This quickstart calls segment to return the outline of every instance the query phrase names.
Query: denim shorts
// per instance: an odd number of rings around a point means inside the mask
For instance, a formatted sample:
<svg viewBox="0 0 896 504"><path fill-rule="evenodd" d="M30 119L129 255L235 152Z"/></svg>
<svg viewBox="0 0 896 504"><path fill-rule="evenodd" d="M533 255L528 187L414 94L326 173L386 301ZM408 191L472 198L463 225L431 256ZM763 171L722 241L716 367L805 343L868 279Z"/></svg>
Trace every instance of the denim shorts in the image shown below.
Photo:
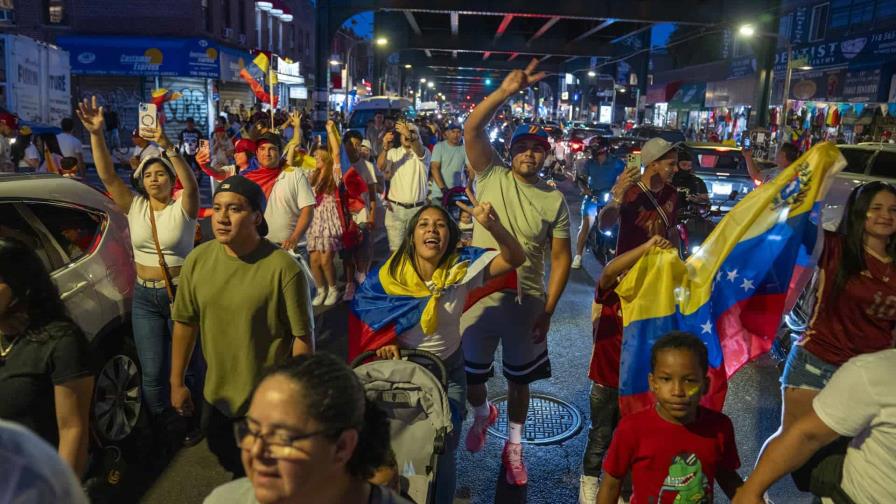
<svg viewBox="0 0 896 504"><path fill-rule="evenodd" d="M813 390L819 391L823 389L839 367L823 360L813 354L800 345L794 345L789 352L780 381L783 387Z"/></svg>

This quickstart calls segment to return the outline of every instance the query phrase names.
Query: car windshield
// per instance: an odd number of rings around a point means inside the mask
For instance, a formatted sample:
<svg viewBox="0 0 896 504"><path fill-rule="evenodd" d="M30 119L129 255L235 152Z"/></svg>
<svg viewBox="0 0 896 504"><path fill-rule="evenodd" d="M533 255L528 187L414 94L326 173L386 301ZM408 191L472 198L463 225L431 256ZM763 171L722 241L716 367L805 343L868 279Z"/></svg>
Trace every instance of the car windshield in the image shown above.
<svg viewBox="0 0 896 504"><path fill-rule="evenodd" d="M573 139L582 140L593 136L602 134L600 131L592 129L573 129L570 133L569 139Z"/></svg>
<svg viewBox="0 0 896 504"><path fill-rule="evenodd" d="M667 141L674 143L684 142L686 140L682 132L674 130L666 130L654 128L633 128L628 136L648 139L656 137L659 137Z"/></svg>
<svg viewBox="0 0 896 504"><path fill-rule="evenodd" d="M691 148L690 152L696 161L693 168L697 171L715 173L720 172L729 174L744 175L748 175L745 161L740 151L734 150L706 148L696 149Z"/></svg>

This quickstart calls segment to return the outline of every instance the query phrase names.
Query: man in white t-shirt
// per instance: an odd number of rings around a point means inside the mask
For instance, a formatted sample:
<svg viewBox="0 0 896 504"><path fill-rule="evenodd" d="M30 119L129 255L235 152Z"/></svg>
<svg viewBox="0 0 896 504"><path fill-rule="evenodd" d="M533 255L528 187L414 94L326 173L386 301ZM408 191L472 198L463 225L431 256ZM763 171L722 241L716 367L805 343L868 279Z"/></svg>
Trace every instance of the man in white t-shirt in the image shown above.
<svg viewBox="0 0 896 504"><path fill-rule="evenodd" d="M896 503L896 388L893 383L896 376L896 348L853 357L836 371L824 389L813 399L812 410L769 443L743 487L738 490L734 500L734 504L761 503L763 494L776 480L800 467L816 452L841 436L853 437L842 463L842 477L839 488L855 503Z"/></svg>
<svg viewBox="0 0 896 504"><path fill-rule="evenodd" d="M257 169L244 171L243 175L262 187L268 198L264 216L269 228L267 239L273 243L280 244L283 249L290 251L305 245L305 233L311 222L316 201L314 193L301 168L284 168L280 155L280 137L272 133L267 133L256 139L256 158L258 165Z"/></svg>
<svg viewBox="0 0 896 504"><path fill-rule="evenodd" d="M385 223L390 251L395 251L401 244L409 221L421 207L428 203L427 197L431 154L421 143L419 131L415 125L401 121L396 124L395 130L401 137L401 147L389 148L393 141L394 133L390 131L383 136L383 146L377 161L377 165L390 185L386 205Z"/></svg>
<svg viewBox="0 0 896 504"><path fill-rule="evenodd" d="M85 169L82 144L79 138L72 135L74 127L74 123L73 119L68 117L61 120L61 126L62 132L56 136L60 149L62 157L72 157L78 160L78 172L82 178L85 174Z"/></svg>

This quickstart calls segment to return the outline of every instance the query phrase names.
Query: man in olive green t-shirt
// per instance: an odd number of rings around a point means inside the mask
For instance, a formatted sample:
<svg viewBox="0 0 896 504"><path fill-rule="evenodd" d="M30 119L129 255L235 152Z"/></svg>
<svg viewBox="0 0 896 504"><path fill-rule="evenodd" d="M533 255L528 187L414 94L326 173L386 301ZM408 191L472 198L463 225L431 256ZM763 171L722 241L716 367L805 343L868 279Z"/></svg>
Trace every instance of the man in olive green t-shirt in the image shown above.
<svg viewBox="0 0 896 504"><path fill-rule="evenodd" d="M207 369L204 388L205 404L202 422L210 448L218 457L224 468L239 475L243 472L239 451L233 439L232 422L246 412L251 392L266 367L286 361L290 356L313 351L313 322L308 283L303 271L294 258L274 244L261 237L267 233L267 225L263 217L265 198L259 185L240 176L233 176L223 181L214 195L212 225L216 240L201 245L188 255L181 271L172 317L175 323L172 339L171 394L172 405L181 415L192 415L193 406L189 391L184 385L184 371L199 332Z"/></svg>
<svg viewBox="0 0 896 504"><path fill-rule="evenodd" d="M529 405L529 383L552 376L547 348L547 339L551 318L568 279L572 259L570 239L569 212L563 194L540 179L538 174L551 147L546 132L537 125L521 125L510 142L511 168L505 168L495 155L485 130L491 118L503 102L544 77L544 73L536 73L534 60L526 69L512 71L499 88L477 106L466 121L464 135L468 163L476 174L476 195L479 201L490 203L504 225L526 250L526 262L517 270L518 292L498 292L481 299L463 314L461 324L469 400L474 410L474 422L467 435L466 448L474 453L484 447L487 427L496 421L497 409L487 401L486 381L494 374L494 355L499 341L502 349L502 371L508 383L508 439L501 456L509 485L526 485L528 477L522 455L521 436ZM480 247L497 248L493 238L475 223L472 245ZM548 257L551 265L547 291L544 285L544 262Z"/></svg>

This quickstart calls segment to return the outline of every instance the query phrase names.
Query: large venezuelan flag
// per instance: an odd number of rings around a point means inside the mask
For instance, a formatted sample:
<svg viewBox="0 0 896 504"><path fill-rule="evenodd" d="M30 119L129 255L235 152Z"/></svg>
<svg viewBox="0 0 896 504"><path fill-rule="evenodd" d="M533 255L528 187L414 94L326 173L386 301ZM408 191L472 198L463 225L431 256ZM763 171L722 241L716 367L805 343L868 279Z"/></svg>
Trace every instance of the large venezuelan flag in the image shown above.
<svg viewBox="0 0 896 504"><path fill-rule="evenodd" d="M812 148L771 181L760 186L734 207L709 236L700 251L683 263L674 250L651 250L631 269L617 288L622 304L624 330L620 374L620 404L623 415L652 405L653 399L648 387L651 347L662 335L673 330L689 331L701 338L709 349L710 389L701 404L720 411L724 403L728 378L749 361L767 352L771 347L783 313L791 307L815 266L822 245L820 217L822 203L833 176L845 166L845 160L834 144L824 143Z"/></svg>
<svg viewBox="0 0 896 504"><path fill-rule="evenodd" d="M276 109L278 101L276 94L272 97L274 87L277 83L276 73L271 69L270 60L266 53L260 52L248 67L243 67L240 71L240 75L250 87L255 95L261 101L269 104Z"/></svg>
<svg viewBox="0 0 896 504"><path fill-rule="evenodd" d="M390 282L383 277L388 275L384 264L373 268L355 294L349 316L349 341L348 362L364 352L377 349L396 342L397 336L419 324L431 295L430 291L422 289L415 295L403 295L390 288ZM464 310L486 295L503 290L516 290L516 273L512 272L493 279L481 287L470 292ZM486 267L494 256L494 252L487 254L488 250L476 247L465 247L460 250L456 263L467 262L467 271L474 272Z"/></svg>

